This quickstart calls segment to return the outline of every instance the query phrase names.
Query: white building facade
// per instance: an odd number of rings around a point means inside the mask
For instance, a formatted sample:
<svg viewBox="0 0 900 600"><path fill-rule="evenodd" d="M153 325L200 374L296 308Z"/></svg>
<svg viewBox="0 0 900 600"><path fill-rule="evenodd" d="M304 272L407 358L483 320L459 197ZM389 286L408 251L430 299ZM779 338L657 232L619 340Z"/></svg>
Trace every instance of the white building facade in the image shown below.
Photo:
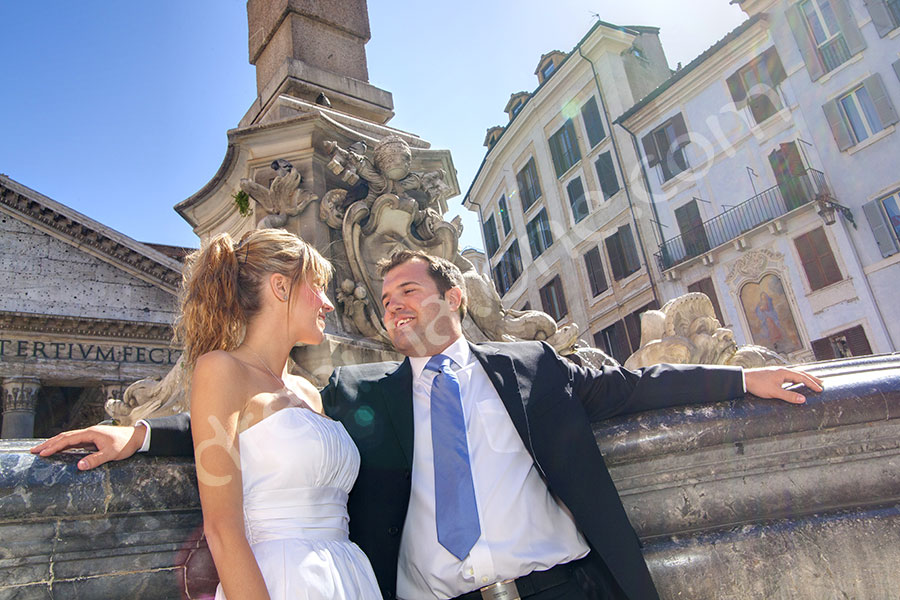
<svg viewBox="0 0 900 600"><path fill-rule="evenodd" d="M892 297L900 288L900 134L896 133L900 95L900 2L889 0L745 0L739 3L750 19L621 116L618 123L632 134L641 154L642 169L631 170L632 187L648 186L655 216L653 262L662 298L672 298L692 290L709 294L724 325L734 330L737 342L765 345L797 362L896 350L900 337L900 309Z"/></svg>

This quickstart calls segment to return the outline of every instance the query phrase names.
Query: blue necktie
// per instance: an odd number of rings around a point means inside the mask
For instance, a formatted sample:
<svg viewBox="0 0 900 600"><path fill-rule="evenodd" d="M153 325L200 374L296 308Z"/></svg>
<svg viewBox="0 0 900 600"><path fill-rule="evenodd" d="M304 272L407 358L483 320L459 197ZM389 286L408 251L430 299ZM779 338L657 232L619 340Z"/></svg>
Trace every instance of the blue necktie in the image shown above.
<svg viewBox="0 0 900 600"><path fill-rule="evenodd" d="M459 382L451 368L451 358L440 354L432 357L426 365L426 369L437 373L433 381L431 395L431 424L434 464L437 537L441 545L461 560L467 556L481 534L469 458L464 417L462 410Z"/></svg>

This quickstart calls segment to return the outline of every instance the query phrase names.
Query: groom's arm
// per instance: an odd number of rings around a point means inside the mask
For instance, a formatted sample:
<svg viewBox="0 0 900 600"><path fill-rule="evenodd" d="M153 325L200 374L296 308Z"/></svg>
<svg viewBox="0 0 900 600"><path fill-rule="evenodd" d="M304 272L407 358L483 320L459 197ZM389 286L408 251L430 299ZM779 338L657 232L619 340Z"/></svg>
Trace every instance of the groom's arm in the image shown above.
<svg viewBox="0 0 900 600"><path fill-rule="evenodd" d="M63 432L31 448L31 452L46 457L70 448L89 448L93 446L97 449L80 460L77 465L80 470L89 470L111 461L123 460L131 457L145 445L147 436L151 436L151 443L147 453L159 456L193 456L193 451L189 413L147 420L150 429L141 423L135 426L118 426L98 425L83 429Z"/></svg>
<svg viewBox="0 0 900 600"><path fill-rule="evenodd" d="M156 456L175 456L194 457L194 451L191 430L191 418L189 413L182 413L177 415L148 419L150 440L150 444L147 453Z"/></svg>

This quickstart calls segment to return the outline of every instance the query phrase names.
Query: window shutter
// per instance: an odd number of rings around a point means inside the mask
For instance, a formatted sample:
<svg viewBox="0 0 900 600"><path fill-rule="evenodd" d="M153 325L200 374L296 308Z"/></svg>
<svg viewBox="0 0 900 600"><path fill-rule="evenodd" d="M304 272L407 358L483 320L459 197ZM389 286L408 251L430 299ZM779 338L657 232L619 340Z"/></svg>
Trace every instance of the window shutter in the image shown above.
<svg viewBox="0 0 900 600"><path fill-rule="evenodd" d="M779 86L786 78L786 73L782 63L775 47L773 46L763 53L763 60L766 70L771 80L772 86Z"/></svg>
<svg viewBox="0 0 900 600"><path fill-rule="evenodd" d="M561 176L565 170L562 155L560 140L560 133L558 132L550 138L549 143L552 159L557 177Z"/></svg>
<svg viewBox="0 0 900 600"><path fill-rule="evenodd" d="M865 5L872 19L874 25L880 37L884 37L889 32L896 27L886 5L885 0L864 0Z"/></svg>
<svg viewBox="0 0 900 600"><path fill-rule="evenodd" d="M872 351L863 327L858 325L842 332L846 339L852 356L862 356L871 354Z"/></svg>
<svg viewBox="0 0 900 600"><path fill-rule="evenodd" d="M626 225L619 228L619 235L624 255L624 261L626 270L629 274L640 269L640 263L637 254L634 238L630 226Z"/></svg>
<svg viewBox="0 0 900 600"><path fill-rule="evenodd" d="M625 276L625 268L623 262L623 257L620 244L619 234L618 233L606 238L605 242L613 275L615 280L622 280Z"/></svg>
<svg viewBox="0 0 900 600"><path fill-rule="evenodd" d="M878 115L884 127L886 127L898 121L898 116L890 100L879 73L875 73L864 80L863 84L869 93Z"/></svg>
<svg viewBox="0 0 900 600"><path fill-rule="evenodd" d="M846 122L843 117L842 113L837 100L832 100L823 105L823 109L825 113L827 121L831 129L833 135L840 150L843 151L854 145L854 141Z"/></svg>
<svg viewBox="0 0 900 600"><path fill-rule="evenodd" d="M629 358L631 351L628 343L626 330L624 322L621 320L614 323L615 341L616 347L614 351L614 356L620 363L624 363Z"/></svg>
<svg viewBox="0 0 900 600"><path fill-rule="evenodd" d="M825 281L825 286L843 280L828 239L823 228L819 228L810 232L809 234L814 246L822 271Z"/></svg>
<svg viewBox="0 0 900 600"><path fill-rule="evenodd" d="M826 360L830 360L836 358L830 342L828 338L821 338L823 339L813 340L811 343L814 354L817 361Z"/></svg>
<svg viewBox="0 0 900 600"><path fill-rule="evenodd" d="M581 112L587 134L590 147L595 146L606 137L602 121L597 104L596 99L592 97L581 107Z"/></svg>
<svg viewBox="0 0 900 600"><path fill-rule="evenodd" d="M549 299L549 292L548 285L540 288L539 292L543 311L555 319L551 310L551 303Z"/></svg>
<svg viewBox="0 0 900 600"><path fill-rule="evenodd" d="M679 113L670 119L675 131L677 145L679 148L686 145L690 142L688 135L685 122L682 113ZM670 149L672 152L674 149Z"/></svg>
<svg viewBox="0 0 900 600"><path fill-rule="evenodd" d="M533 202L529 188L528 190L525 174L525 168L517 173L516 180L522 205L523 213L526 212Z"/></svg>
<svg viewBox="0 0 900 600"><path fill-rule="evenodd" d="M863 210L874 236L879 249L883 257L887 257L897 253L900 249L894 236L890 225L880 205L881 200L874 200L863 205Z"/></svg>
<svg viewBox="0 0 900 600"><path fill-rule="evenodd" d="M747 97L746 94L746 90L740 76L740 71L737 71L727 78L726 81L727 86L735 104L738 108L742 108L745 106Z"/></svg>
<svg viewBox="0 0 900 600"><path fill-rule="evenodd" d="M556 293L558 305L560 312L559 318L565 317L568 313L568 310L562 283L558 275L554 279L554 286Z"/></svg>
<svg viewBox="0 0 900 600"><path fill-rule="evenodd" d="M851 55L855 55L866 48L866 44L858 25L847 0L831 0L834 13L842 33Z"/></svg>
<svg viewBox="0 0 900 600"><path fill-rule="evenodd" d="M651 168L657 165L659 162L658 152L654 141L652 132L642 138L642 143L646 157L648 161L648 166Z"/></svg>
<svg viewBox="0 0 900 600"><path fill-rule="evenodd" d="M596 170L605 199L610 199L619 189L619 187L610 151L600 155L595 164Z"/></svg>
<svg viewBox="0 0 900 600"><path fill-rule="evenodd" d="M896 75L897 75L898 79L900 79L900 60L893 62L893 65L892 65Z"/></svg>
<svg viewBox="0 0 900 600"><path fill-rule="evenodd" d="M824 67L820 59L815 45L808 30L805 18L798 3L791 7L786 12L786 16L790 27L811 78L814 81L818 80L825 72Z"/></svg>

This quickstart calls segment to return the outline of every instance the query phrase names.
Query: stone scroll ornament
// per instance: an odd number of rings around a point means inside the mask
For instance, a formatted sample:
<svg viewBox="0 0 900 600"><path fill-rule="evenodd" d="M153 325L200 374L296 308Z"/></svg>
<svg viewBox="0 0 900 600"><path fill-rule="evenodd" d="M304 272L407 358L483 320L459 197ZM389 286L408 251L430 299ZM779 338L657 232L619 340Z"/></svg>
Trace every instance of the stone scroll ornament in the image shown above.
<svg viewBox="0 0 900 600"><path fill-rule="evenodd" d="M579 330L573 324L559 329L551 316L539 311L515 311L503 308L499 296L490 280L477 272L473 265L458 252L458 240L462 229L458 221L446 222L441 215L451 192L443 171L411 172L412 152L406 141L397 136L388 136L375 145L371 159L367 156L368 146L363 142L357 142L344 149L336 141L326 141L323 146L332 156L327 168L350 188L332 189L325 194L320 205L320 218L330 227L341 232L350 270L337 296L343 310L344 324L366 337L387 339L381 320L383 311L380 303L369 300L380 296L381 279L376 272L376 262L402 248L418 250L450 260L462 270L467 290L470 322L463 323L467 336L474 341L545 340L564 354L575 350ZM585 358L592 364L606 356L595 359Z"/></svg>
<svg viewBox="0 0 900 600"><path fill-rule="evenodd" d="M738 346L735 341L733 331L721 326L716 316L712 303L704 293L692 292L669 301L659 310L647 311L641 315L641 346L625 362L626 368L636 369L661 363L682 364L711 364L741 366L747 368L787 364L787 359L765 347L754 345Z"/></svg>
<svg viewBox="0 0 900 600"><path fill-rule="evenodd" d="M310 191L300 187L303 180L301 175L290 162L284 159L277 159L271 164L271 168L277 173L268 188L250 179L245 178L240 180L240 187L245 192L268 214L259 221L256 229L275 228L285 228L289 219L298 215L310 204L318 200L318 196Z"/></svg>
<svg viewBox="0 0 900 600"><path fill-rule="evenodd" d="M186 392L184 359L183 355L163 378L150 378L139 380L126 388L122 398L109 398L105 404L106 413L119 425L133 425L141 419L174 415L189 410L189 400Z"/></svg>

